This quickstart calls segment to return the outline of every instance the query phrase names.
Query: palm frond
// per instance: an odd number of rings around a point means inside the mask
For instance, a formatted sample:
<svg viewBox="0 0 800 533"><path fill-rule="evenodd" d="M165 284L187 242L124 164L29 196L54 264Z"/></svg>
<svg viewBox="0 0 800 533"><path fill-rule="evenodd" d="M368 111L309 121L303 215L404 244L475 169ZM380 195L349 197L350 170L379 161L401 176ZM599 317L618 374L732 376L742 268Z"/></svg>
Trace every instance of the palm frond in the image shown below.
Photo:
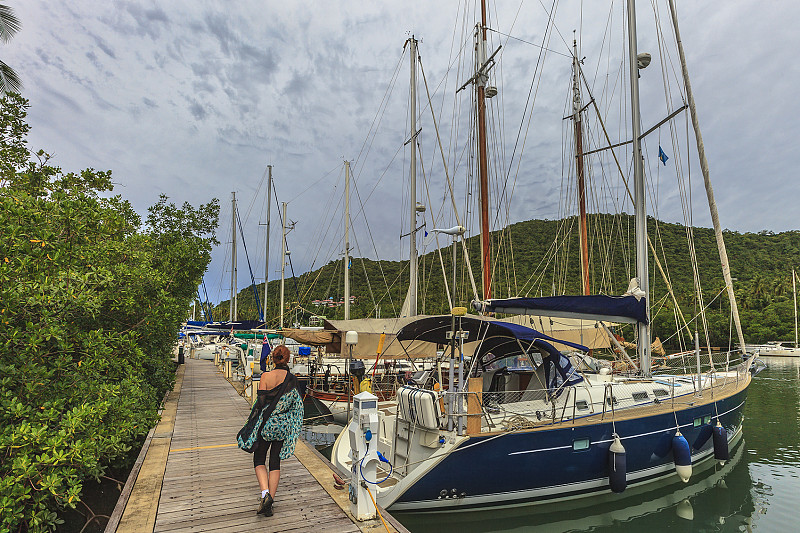
<svg viewBox="0 0 800 533"><path fill-rule="evenodd" d="M0 60L0 93L14 92L19 93L22 88L22 84L21 80L15 71L9 66Z"/></svg>
<svg viewBox="0 0 800 533"><path fill-rule="evenodd" d="M22 24L14 13L14 11L11 7L4 4L0 4L0 40L6 43L20 30L22 29Z"/></svg>
<svg viewBox="0 0 800 533"><path fill-rule="evenodd" d="M21 23L14 13L13 9L9 6L0 3L0 39L5 43L9 42L12 37L21 29Z"/></svg>

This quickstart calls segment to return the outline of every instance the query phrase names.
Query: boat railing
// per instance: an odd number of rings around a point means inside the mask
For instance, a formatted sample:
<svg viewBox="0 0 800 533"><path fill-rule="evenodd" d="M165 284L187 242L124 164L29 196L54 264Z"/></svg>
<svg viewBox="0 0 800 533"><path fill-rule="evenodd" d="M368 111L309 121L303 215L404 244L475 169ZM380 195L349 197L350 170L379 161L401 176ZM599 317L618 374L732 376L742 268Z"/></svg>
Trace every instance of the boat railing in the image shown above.
<svg viewBox="0 0 800 533"><path fill-rule="evenodd" d="M688 374L697 372L697 355L695 351L686 351L661 357L653 356L653 371L664 374ZM723 371L727 371L733 366L738 365L743 359L743 353L739 350L731 350L727 351L721 351L701 352L700 357L700 372L706 372L710 370Z"/></svg>
<svg viewBox="0 0 800 533"><path fill-rule="evenodd" d="M725 366L701 368L701 373L680 375L658 374L648 378L629 376L607 376L608 381L589 380L575 385L563 386L557 389L533 388L511 391L447 392L445 396L451 407L443 418L443 427L448 427L448 420L452 418L452 427L458 427L459 419L466 428L469 420L480 419L480 431L516 430L565 423L576 423L585 417L598 417L602 420L614 418L632 408L663 410L664 403L672 409L680 409L697 402L698 398L713 400L723 389L738 388L747 377L748 366L746 361L725 370ZM459 412L458 405L464 406ZM463 401L458 401L460 394Z"/></svg>

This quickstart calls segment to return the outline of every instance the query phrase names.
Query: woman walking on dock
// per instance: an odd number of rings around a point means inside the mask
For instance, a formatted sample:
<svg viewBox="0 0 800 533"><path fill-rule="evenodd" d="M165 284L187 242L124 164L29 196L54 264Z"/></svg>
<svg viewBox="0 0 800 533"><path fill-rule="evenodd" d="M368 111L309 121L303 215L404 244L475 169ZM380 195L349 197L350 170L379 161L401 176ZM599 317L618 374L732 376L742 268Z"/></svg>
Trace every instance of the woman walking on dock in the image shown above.
<svg viewBox="0 0 800 533"><path fill-rule="evenodd" d="M288 365L290 357L289 351L283 344L275 348L271 354L275 368L269 372L262 373L259 383L258 396L247 422L238 435L239 446L246 451L252 452L255 471L261 490L261 495L257 512L266 516L273 516L273 504L280 476L280 460L289 458L293 454L296 441L301 429L303 413L302 399L297 391L297 381L294 375L290 373ZM267 457L269 453L269 458L267 467Z"/></svg>

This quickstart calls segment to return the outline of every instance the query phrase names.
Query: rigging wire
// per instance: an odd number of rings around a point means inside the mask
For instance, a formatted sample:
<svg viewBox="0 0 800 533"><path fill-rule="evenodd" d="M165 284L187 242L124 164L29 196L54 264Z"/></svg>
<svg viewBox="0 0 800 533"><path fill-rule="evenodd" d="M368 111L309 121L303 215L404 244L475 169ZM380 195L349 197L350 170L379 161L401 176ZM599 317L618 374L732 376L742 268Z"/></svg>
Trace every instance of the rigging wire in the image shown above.
<svg viewBox="0 0 800 533"><path fill-rule="evenodd" d="M562 52L559 52L553 49L549 48L543 46L526 40L500 31L496 29L490 27L486 27L486 30L496 33L499 35L530 45L543 50L549 52L566 57L571 58L571 54L566 54Z"/></svg>

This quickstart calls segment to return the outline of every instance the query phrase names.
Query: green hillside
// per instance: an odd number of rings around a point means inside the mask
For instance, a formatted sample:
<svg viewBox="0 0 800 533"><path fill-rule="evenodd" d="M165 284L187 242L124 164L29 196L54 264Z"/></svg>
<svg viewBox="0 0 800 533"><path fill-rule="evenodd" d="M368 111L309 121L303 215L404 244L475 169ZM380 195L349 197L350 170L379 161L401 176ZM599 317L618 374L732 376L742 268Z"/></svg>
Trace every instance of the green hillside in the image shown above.
<svg viewBox="0 0 800 533"><path fill-rule="evenodd" d="M791 267L800 265L800 230L781 233L764 232L754 233L724 232L746 339L751 342L794 338ZM580 294L581 284L577 221L572 218L564 220L532 220L515 224L493 234L493 297L528 295ZM633 216L623 215L591 215L589 221L591 289L593 293L620 294L626 291L629 280L635 275ZM352 258L351 292L356 301L351 307L351 318L398 315L408 287L408 262ZM686 226L650 219L649 234L672 284L684 316L690 321L701 310L695 293ZM304 325L311 313L343 319L343 306L330 307L315 305L314 300L343 299L342 261L332 261L321 268L286 280L287 325L296 319ZM699 276L713 345L727 346L730 335L730 317L713 230L706 228L693 228ZM435 314L449 311L438 252L431 252L420 257L418 313ZM654 333L673 347L678 345L674 306L651 253L651 281ZM459 247L457 263L456 304L466 305L474 298ZM251 287L239 293L239 318L258 318ZM481 291L479 238L473 236L467 242L478 290ZM272 324L277 324L279 281L269 283L269 316ZM452 248L448 246L441 251L448 284L452 284ZM216 308L216 317L227 317L229 303L223 300ZM698 323L697 327L703 337L703 327ZM690 334L683 332L684 342ZM263 294L262 284L256 288Z"/></svg>

